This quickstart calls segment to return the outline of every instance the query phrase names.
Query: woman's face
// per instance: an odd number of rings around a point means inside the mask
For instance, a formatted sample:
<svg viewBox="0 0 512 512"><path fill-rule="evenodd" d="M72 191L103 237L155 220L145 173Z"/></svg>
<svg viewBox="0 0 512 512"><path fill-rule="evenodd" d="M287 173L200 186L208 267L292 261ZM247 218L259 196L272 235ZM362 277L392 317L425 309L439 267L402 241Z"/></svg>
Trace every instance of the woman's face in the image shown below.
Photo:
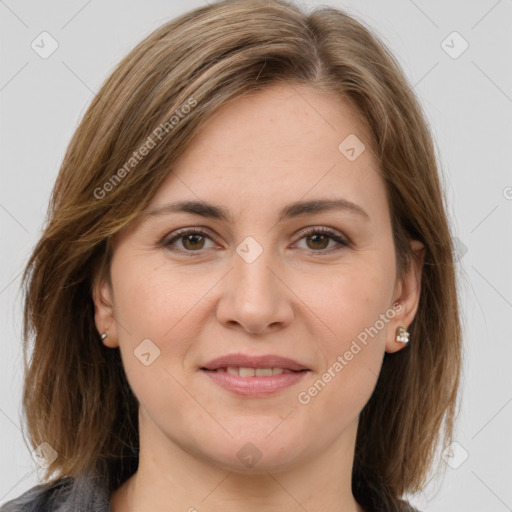
<svg viewBox="0 0 512 512"><path fill-rule="evenodd" d="M396 327L411 324L419 295L418 271L410 271L402 281L397 279L392 231L385 187L370 147L369 133L339 97L299 86L282 85L230 102L208 121L151 201L145 213L115 237L111 269L112 289L104 282L94 289L97 331L108 331L107 346L119 346L128 380L140 404L141 449L155 438L161 450L184 451L215 465L239 471L293 467L329 450L347 454L353 446L359 414L375 388L385 350L392 353L404 346L394 340ZM248 357L275 356L291 359L305 371L291 371L289 361L225 361L218 364L232 369L212 371L210 361L239 353ZM185 201L209 206L181 211L168 205ZM239 367L260 367L255 377ZM331 200L337 207L321 207ZM270 377L268 367L277 368ZM309 208L297 205L312 202Z"/></svg>

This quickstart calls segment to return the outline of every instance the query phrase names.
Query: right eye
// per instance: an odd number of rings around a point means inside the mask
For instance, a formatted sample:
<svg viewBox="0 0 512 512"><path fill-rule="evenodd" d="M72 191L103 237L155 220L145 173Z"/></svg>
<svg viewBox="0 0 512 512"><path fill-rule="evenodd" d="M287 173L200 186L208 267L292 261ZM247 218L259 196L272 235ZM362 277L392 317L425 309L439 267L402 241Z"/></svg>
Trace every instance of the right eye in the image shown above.
<svg viewBox="0 0 512 512"><path fill-rule="evenodd" d="M187 253L197 252L204 248L204 243L205 239L211 239L205 231L199 229L185 228L177 231L171 238L164 242L165 247L172 251L189 252ZM182 248L175 248L175 243L181 240Z"/></svg>

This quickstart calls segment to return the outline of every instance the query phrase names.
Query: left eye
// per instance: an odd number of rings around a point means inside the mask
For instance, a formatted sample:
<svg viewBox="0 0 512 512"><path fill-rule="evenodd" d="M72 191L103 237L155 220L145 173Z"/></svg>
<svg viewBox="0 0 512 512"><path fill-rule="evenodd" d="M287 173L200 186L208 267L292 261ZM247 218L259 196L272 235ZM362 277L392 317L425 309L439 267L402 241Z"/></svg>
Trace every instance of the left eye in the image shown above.
<svg viewBox="0 0 512 512"><path fill-rule="evenodd" d="M329 240L336 242L335 246L335 250L343 249L341 248L348 246L348 242L335 232L329 229L323 228L322 229L316 228L311 228L302 233L301 240L305 238L311 240L313 244L320 244L315 247L307 247L315 252L318 252L314 250L322 249L321 253L322 252L330 252L322 250L327 248L325 241L329 245ZM331 249L333 248L331 245Z"/></svg>
<svg viewBox="0 0 512 512"><path fill-rule="evenodd" d="M210 236L204 231L192 229L189 229L177 232L175 236L163 243L170 251L195 252L205 248L204 243L206 239L211 240ZM305 239L310 241L313 246L307 247L313 252L331 252L326 250L330 241L335 241L336 251L344 247L348 246L348 242L335 232L329 229L311 228L301 234L300 240ZM182 244L182 248L176 248L175 245L179 240Z"/></svg>

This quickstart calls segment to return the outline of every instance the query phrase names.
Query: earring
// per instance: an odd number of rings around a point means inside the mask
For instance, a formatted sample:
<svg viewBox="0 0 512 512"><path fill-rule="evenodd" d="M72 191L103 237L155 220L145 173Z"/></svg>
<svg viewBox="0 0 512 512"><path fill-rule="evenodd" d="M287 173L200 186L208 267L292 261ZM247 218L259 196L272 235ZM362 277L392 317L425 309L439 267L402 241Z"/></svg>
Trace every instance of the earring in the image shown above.
<svg viewBox="0 0 512 512"><path fill-rule="evenodd" d="M108 335L108 333L104 332L106 333L102 333L101 336L101 340L104 340Z"/></svg>
<svg viewBox="0 0 512 512"><path fill-rule="evenodd" d="M400 343L404 343L405 344L409 342L409 336L410 334L406 328L402 326L399 326L396 331L396 341Z"/></svg>

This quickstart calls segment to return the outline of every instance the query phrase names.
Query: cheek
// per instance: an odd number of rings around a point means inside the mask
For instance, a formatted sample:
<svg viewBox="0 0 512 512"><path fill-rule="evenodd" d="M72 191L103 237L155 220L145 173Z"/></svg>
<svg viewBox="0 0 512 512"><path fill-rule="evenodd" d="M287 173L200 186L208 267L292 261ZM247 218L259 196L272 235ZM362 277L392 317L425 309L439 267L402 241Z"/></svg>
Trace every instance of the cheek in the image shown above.
<svg viewBox="0 0 512 512"><path fill-rule="evenodd" d="M334 334L336 348L342 348L346 342L356 338L360 333L364 332L378 322L378 331L385 331L386 323L383 327L379 321L382 314L386 314L389 308L393 290L394 278L393 271L378 264L363 264L352 265L346 269L332 274L327 290L328 300L325 300L326 294L316 296L316 304L317 310L322 312L321 318Z"/></svg>
<svg viewBox="0 0 512 512"><path fill-rule="evenodd" d="M185 316L188 303L180 286L178 272L172 278L162 276L162 269L144 257L138 258L130 255L117 258L112 265L112 277L115 284L114 292L115 300L114 314L116 318L120 349L126 373L129 379L141 378L140 382L134 382L136 391L139 386L150 387L155 385L155 379L162 379L157 374L156 368L162 368L163 357L170 347L163 347L162 341L180 328L180 320ZM187 348L177 339L172 347L173 357L179 357Z"/></svg>
<svg viewBox="0 0 512 512"><path fill-rule="evenodd" d="M297 397L300 405L306 408L304 412L319 431L325 430L325 424L330 425L329 432L334 436L359 414L372 395L379 375L385 348L385 342L388 323L381 319L386 318L388 322L391 317L386 315L388 294L382 292L383 283L378 279L367 274L358 278L353 277L338 280L330 293L328 304L323 306L321 318L329 328L329 332L319 340L317 350L322 352L323 366L307 388L301 389L302 394Z"/></svg>
<svg viewBox="0 0 512 512"><path fill-rule="evenodd" d="M133 343L146 338L154 339L157 344L175 326L191 307L190 302L197 299L197 293L193 293L194 288L181 272L174 269L172 273L167 272L161 262L155 263L151 257L129 255L118 259L112 266L113 281L115 282L115 311L116 319L123 325L120 334L121 340L130 338Z"/></svg>
<svg viewBox="0 0 512 512"><path fill-rule="evenodd" d="M119 345L124 369L129 384L137 399L144 409L152 412L151 416L159 417L164 423L174 421L185 407L189 406L190 398L180 384L183 380L179 369L188 351L193 333L186 330L188 319L187 315L203 294L191 285L191 280L184 277L182 273L174 271L172 275L164 274L165 267L140 259L124 257L117 260L112 266L112 277L115 284L115 313L118 326ZM172 343L164 342L172 338Z"/></svg>
<svg viewBox="0 0 512 512"><path fill-rule="evenodd" d="M370 257L367 262L347 267L347 272L342 271L334 272L324 293L312 296L313 303L311 309L317 312L325 327L323 336L316 339L317 349L323 356L323 367L315 388L308 391L304 401L310 397L319 407L321 403L337 404L332 411L332 422L339 418L346 418L359 412L371 395L380 372L389 322L394 316L394 311L390 307L394 281L393 266L388 264L386 269L381 263L387 260L377 258L370 262ZM315 393L324 395L319 401L316 397Z"/></svg>

